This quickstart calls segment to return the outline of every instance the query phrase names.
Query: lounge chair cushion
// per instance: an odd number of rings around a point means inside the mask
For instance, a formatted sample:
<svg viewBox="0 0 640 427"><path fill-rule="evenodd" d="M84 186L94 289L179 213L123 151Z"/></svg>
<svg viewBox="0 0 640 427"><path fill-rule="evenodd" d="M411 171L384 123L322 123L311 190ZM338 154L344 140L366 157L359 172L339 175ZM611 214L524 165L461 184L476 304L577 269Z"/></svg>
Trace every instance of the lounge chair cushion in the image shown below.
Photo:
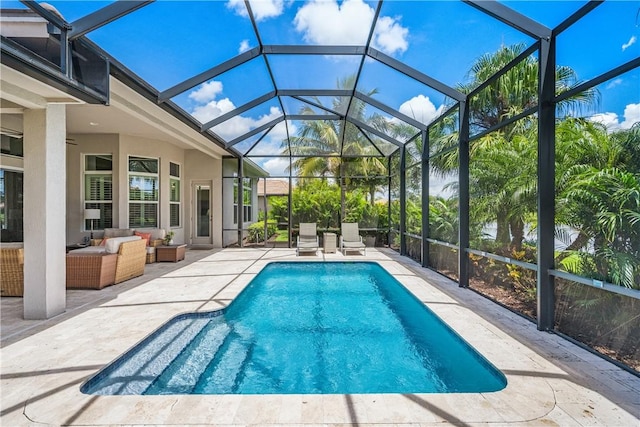
<svg viewBox="0 0 640 427"><path fill-rule="evenodd" d="M300 223L299 228L299 235L297 239L296 245L297 249L297 255L301 252L316 252L319 248L319 240L317 235L316 224L314 223Z"/></svg>
<svg viewBox="0 0 640 427"><path fill-rule="evenodd" d="M367 246L362 242L358 241L344 241L343 239L343 247L350 248L363 248Z"/></svg>
<svg viewBox="0 0 640 427"><path fill-rule="evenodd" d="M305 248L310 249L315 249L317 250L319 246L317 241L314 237L314 240L310 241L306 241L301 238L298 242L297 246L300 250Z"/></svg>

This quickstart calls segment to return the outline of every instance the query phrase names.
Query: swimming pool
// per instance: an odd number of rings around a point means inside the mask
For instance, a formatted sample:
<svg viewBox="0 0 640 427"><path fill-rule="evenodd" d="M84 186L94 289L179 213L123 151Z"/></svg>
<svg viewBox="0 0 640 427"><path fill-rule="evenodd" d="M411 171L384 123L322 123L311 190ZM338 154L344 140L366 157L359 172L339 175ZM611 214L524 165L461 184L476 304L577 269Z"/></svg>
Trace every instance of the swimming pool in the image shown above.
<svg viewBox="0 0 640 427"><path fill-rule="evenodd" d="M85 383L80 390L88 394L251 394L412 393L488 392L502 390L506 385L505 376L471 347L379 265L372 262L275 262L267 265L226 309L214 312L184 314L174 318Z"/></svg>

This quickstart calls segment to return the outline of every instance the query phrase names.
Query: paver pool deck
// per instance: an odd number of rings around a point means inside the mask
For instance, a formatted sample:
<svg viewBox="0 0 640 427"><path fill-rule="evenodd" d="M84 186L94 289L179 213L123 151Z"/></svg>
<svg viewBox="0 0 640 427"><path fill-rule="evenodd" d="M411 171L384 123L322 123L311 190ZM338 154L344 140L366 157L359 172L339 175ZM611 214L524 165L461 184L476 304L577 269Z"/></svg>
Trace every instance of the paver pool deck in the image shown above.
<svg viewBox="0 0 640 427"><path fill-rule="evenodd" d="M366 255L319 254L296 257L294 248L188 250L184 262L147 264L144 276L101 290L67 290L67 312L46 321L22 320L22 298L1 298L0 426L60 425L348 425L368 425L559 426L640 426L640 378L554 334L537 331L534 324L508 310L388 249L368 249ZM186 312L214 310L228 305L268 262L284 260L358 260L378 262L468 342L507 376L508 386L499 392L463 394L238 395L91 396L79 392L82 383L175 315Z"/></svg>

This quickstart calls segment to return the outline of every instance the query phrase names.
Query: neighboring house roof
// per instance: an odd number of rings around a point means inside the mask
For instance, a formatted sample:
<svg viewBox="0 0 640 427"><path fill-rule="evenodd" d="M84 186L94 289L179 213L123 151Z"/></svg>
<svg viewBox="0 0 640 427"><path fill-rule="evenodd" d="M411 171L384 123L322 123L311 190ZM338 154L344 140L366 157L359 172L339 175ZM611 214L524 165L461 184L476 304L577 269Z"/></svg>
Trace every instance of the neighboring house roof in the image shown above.
<svg viewBox="0 0 640 427"><path fill-rule="evenodd" d="M258 196L262 196L289 195L289 186L288 181L284 180L274 179L270 179L266 180L266 190L265 187L265 179L260 179L258 183Z"/></svg>

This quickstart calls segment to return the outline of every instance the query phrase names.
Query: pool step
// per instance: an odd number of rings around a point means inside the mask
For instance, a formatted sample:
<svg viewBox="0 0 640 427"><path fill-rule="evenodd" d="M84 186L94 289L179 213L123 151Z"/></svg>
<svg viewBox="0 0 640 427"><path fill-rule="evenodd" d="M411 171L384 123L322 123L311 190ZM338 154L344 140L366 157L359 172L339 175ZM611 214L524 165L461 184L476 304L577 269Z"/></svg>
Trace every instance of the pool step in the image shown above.
<svg viewBox="0 0 640 427"><path fill-rule="evenodd" d="M144 394L191 394L198 380L229 334L230 328L221 316L220 320L215 319L202 329L192 341L149 387Z"/></svg>
<svg viewBox="0 0 640 427"><path fill-rule="evenodd" d="M196 394L212 394L233 393L238 386L238 382L242 379L246 361L250 353L251 345L247 345L244 339L236 332L232 330L226 337L224 341L198 380L196 386L191 393Z"/></svg>
<svg viewBox="0 0 640 427"><path fill-rule="evenodd" d="M82 391L87 394L112 395L142 394L152 383L204 328L211 320L203 317L193 319L185 319L172 323L167 327L158 331L143 341L128 353L128 357L115 362L95 377L83 387Z"/></svg>

